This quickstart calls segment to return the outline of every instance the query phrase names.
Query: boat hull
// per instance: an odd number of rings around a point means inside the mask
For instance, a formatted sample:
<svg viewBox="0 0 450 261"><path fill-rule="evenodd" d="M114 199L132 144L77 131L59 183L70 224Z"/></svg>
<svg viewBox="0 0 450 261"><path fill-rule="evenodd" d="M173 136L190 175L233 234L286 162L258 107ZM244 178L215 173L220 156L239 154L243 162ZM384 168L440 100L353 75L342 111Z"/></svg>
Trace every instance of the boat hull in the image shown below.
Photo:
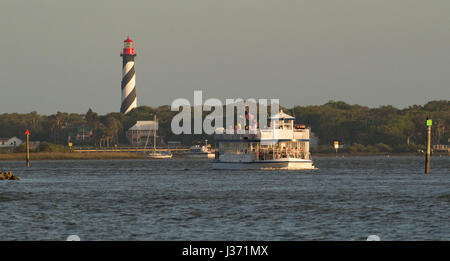
<svg viewBox="0 0 450 261"><path fill-rule="evenodd" d="M215 158L215 154L213 153L186 153L182 154L184 156L182 157L191 158L198 158L209 159L213 159Z"/></svg>
<svg viewBox="0 0 450 261"><path fill-rule="evenodd" d="M168 159L172 158L172 155L148 155L149 158L154 159Z"/></svg>
<svg viewBox="0 0 450 261"><path fill-rule="evenodd" d="M263 161L241 162L229 162L213 161L213 169L220 170L220 169L229 170L257 170L272 169L295 170L308 170L315 169L312 161L308 160L275 160L271 161Z"/></svg>

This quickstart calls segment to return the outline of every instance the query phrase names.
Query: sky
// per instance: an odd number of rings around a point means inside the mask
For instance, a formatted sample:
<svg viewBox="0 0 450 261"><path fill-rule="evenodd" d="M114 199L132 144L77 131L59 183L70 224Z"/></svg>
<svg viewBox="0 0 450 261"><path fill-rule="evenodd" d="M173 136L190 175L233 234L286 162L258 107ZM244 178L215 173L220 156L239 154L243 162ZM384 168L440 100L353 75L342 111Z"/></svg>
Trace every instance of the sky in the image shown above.
<svg viewBox="0 0 450 261"><path fill-rule="evenodd" d="M0 89L0 113L25 112L36 111L43 114L52 114L58 111L84 113L90 108L102 114L120 110L122 61L120 55L124 41L128 35L134 40L137 54L135 67L138 105L157 106L170 104L177 98L185 98L193 102L193 90L203 90L203 98L232 98L279 99L282 106L323 104L330 100L337 100L374 107L382 105L391 105L400 108L439 99L450 99L450 0L347 0L343 1L329 0L306 1L280 0L184 0L132 1L1 0L0 5Z"/></svg>

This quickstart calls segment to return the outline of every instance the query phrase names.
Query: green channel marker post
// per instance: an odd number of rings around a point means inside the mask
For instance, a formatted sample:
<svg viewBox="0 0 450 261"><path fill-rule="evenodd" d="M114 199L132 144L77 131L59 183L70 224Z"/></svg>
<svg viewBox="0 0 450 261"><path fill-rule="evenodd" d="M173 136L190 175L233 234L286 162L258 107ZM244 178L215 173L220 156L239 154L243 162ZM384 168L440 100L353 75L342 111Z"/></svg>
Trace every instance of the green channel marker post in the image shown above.
<svg viewBox="0 0 450 261"><path fill-rule="evenodd" d="M431 132L432 120L427 118L426 122L427 130L427 148L425 166L425 174L429 174L430 167L430 163L431 145Z"/></svg>

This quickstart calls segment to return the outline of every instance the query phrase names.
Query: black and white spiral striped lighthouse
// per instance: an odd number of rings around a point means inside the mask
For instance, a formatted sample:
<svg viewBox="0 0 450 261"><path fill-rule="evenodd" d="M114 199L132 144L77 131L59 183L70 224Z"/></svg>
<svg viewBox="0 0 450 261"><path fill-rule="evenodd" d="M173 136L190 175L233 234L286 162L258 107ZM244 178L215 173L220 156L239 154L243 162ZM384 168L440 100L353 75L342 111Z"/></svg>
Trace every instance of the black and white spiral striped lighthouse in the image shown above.
<svg viewBox="0 0 450 261"><path fill-rule="evenodd" d="M124 42L124 47L122 52L120 53L123 58L123 64L122 77L121 88L122 92L121 101L121 106L120 113L127 113L137 106L136 85L135 80L135 75L134 58L136 54L134 50L134 45L132 40L128 37Z"/></svg>

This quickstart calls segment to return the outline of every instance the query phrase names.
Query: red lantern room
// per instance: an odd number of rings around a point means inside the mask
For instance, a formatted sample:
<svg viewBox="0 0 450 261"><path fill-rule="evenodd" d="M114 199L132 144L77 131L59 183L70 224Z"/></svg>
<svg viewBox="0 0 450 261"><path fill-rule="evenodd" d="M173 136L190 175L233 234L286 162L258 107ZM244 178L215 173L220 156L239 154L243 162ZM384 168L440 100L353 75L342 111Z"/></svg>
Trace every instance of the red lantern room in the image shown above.
<svg viewBox="0 0 450 261"><path fill-rule="evenodd" d="M127 54L134 55L136 54L134 50L134 46L133 42L130 38L129 35L125 41L124 39L124 43L123 54Z"/></svg>

